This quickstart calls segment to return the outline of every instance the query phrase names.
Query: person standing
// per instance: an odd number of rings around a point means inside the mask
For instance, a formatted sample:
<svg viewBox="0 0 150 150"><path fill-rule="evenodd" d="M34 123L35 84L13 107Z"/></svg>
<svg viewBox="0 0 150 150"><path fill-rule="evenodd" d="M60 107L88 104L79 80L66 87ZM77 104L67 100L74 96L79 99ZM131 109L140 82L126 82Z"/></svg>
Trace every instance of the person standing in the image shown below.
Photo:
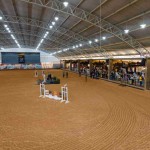
<svg viewBox="0 0 150 150"><path fill-rule="evenodd" d="M46 76L44 72L43 77L43 83L42 81L43 84L46 83Z"/></svg>
<svg viewBox="0 0 150 150"><path fill-rule="evenodd" d="M66 78L68 78L68 72L66 72Z"/></svg>
<svg viewBox="0 0 150 150"><path fill-rule="evenodd" d="M64 70L62 74L63 78L65 77L65 73Z"/></svg>
<svg viewBox="0 0 150 150"><path fill-rule="evenodd" d="M141 74L139 77L140 86L144 85L143 84L143 79Z"/></svg>

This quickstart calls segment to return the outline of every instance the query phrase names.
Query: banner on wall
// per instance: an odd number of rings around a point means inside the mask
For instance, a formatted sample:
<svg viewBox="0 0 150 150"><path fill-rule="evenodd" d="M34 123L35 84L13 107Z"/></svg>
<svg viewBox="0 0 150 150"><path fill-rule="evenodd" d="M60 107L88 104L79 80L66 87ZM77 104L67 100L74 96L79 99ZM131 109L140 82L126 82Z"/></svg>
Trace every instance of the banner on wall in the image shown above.
<svg viewBox="0 0 150 150"><path fill-rule="evenodd" d="M6 70L19 69L40 69L43 67L39 64L1 64L0 66L0 70Z"/></svg>
<svg viewBox="0 0 150 150"><path fill-rule="evenodd" d="M60 68L60 64L51 62L50 63L46 63L36 64L1 64L0 66L0 70L5 70L20 69L47 69L56 68L54 69ZM20 60L23 61L25 60Z"/></svg>

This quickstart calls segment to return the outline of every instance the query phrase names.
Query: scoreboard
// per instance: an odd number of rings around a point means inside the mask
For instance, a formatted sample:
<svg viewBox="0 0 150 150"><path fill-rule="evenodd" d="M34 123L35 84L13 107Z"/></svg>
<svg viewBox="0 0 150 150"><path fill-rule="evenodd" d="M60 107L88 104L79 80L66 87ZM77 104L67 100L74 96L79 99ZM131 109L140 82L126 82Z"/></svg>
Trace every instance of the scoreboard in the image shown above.
<svg viewBox="0 0 150 150"><path fill-rule="evenodd" d="M25 53L9 52L2 52L1 54L2 60L2 64L39 64L41 63L40 58L40 53Z"/></svg>

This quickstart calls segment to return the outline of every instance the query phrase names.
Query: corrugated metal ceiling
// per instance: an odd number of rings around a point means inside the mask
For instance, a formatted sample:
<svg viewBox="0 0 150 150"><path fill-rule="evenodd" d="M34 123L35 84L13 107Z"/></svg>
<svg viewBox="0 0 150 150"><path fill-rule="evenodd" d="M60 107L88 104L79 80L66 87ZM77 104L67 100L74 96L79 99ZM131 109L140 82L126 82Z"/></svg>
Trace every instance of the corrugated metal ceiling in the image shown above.
<svg viewBox="0 0 150 150"><path fill-rule="evenodd" d="M113 51L119 48L124 48L128 49L129 46L116 37L97 27L92 24L70 15L64 13L40 6L29 3L22 0L0 0L0 9L3 15L16 16L28 18L38 20L42 22L46 25L50 25L56 16L60 17L57 23L56 21L55 29L51 30L47 38L40 47L40 49L48 50L51 52L65 48L68 46L72 46L82 42L75 38L70 36L72 31L85 39L84 43L89 40L93 40L95 38L101 38L102 36L106 36L107 40L96 43L93 47L98 47L100 46L105 47L109 47L109 51L112 47ZM127 28L131 30L130 35L136 39L140 42L143 46L148 47L150 46L150 26L150 0L67 0L69 4L87 11L95 15L104 19L117 26L123 30ZM13 40L8 33L4 32L5 31L4 24L8 24L10 29L13 31L15 36L19 43L23 47L29 47L36 48L43 35L47 30L47 29L34 25L22 23L6 22L0 21L0 46L4 47L17 47ZM144 22L148 27L144 29L140 29L140 24ZM83 48L84 49L91 49L91 46L87 44ZM62 28L64 28L66 32L62 32ZM51 1L53 0L45 0L45 2ZM59 1L60 2L64 2L63 0ZM117 44L120 43L120 46ZM82 47L80 50L82 51Z"/></svg>

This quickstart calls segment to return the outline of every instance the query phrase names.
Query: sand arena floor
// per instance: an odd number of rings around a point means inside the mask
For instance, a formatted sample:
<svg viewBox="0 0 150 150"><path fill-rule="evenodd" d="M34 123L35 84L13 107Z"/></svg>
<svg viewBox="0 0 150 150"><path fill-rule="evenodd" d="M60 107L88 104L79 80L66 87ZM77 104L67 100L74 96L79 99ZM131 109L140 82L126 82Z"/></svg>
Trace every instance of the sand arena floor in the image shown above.
<svg viewBox="0 0 150 150"><path fill-rule="evenodd" d="M84 77L78 77L78 75L73 73L69 73L69 79L62 79L62 71L54 70L50 70L51 73L61 78L61 85L47 85L46 88L51 90L60 91L60 86L68 82L70 103L69 104L65 104L49 99L45 99L39 98L39 86L35 84L36 82L36 78L34 78L34 71L0 71L0 150L150 150L150 91L143 91L127 87L124 87L101 80L94 80L88 79L87 84Z"/></svg>

